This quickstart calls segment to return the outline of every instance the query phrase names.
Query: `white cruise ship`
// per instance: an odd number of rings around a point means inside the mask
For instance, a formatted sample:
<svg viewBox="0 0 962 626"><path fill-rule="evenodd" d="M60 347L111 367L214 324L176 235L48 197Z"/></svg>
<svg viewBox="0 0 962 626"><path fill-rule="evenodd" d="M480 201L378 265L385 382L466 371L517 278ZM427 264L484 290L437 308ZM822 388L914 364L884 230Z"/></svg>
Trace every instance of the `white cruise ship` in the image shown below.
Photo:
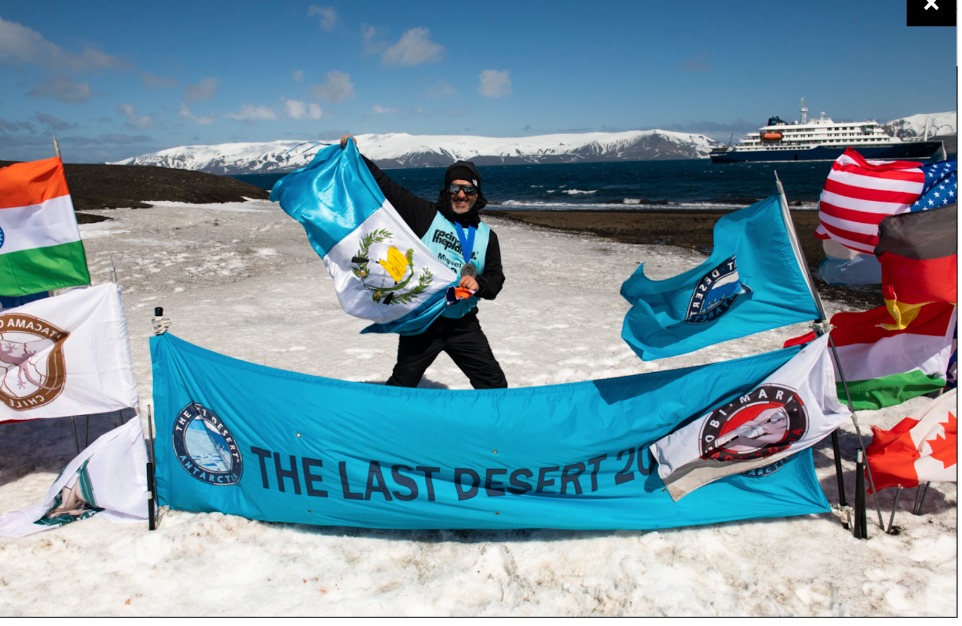
<svg viewBox="0 0 962 626"><path fill-rule="evenodd" d="M940 141L905 141L887 134L876 121L848 122L835 122L821 113L818 119L808 122L808 111L802 98L801 111L801 121L793 123L785 122L776 116L768 119L768 124L749 134L738 143L710 152L710 159L715 163L804 161L834 161L849 147L853 147L866 159L903 159L924 160L932 158L944 158L944 147Z"/></svg>

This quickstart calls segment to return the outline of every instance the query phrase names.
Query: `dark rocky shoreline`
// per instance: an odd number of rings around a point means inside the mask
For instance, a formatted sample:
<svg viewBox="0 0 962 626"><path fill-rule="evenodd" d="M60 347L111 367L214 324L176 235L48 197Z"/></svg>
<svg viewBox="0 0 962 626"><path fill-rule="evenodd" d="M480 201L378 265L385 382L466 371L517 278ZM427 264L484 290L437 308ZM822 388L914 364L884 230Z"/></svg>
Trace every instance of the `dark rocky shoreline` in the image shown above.
<svg viewBox="0 0 962 626"><path fill-rule="evenodd" d="M185 170L145 166L127 166L100 164L68 164L65 172L79 223L92 223L110 218L89 214L84 211L117 208L148 208L151 202L220 203L269 198L268 191L230 177ZM725 212L656 210L636 211L509 211L490 209L485 212L492 216L555 230L587 233L624 243L668 245L692 249L707 254L711 252L713 226ZM818 219L816 211L791 210L791 215L810 269L813 273L824 256L821 243L813 235ZM815 276L816 285L822 297L846 302L855 308L868 309L882 304L880 290L873 288L850 288L829 286ZM0 161L0 166L10 164Z"/></svg>

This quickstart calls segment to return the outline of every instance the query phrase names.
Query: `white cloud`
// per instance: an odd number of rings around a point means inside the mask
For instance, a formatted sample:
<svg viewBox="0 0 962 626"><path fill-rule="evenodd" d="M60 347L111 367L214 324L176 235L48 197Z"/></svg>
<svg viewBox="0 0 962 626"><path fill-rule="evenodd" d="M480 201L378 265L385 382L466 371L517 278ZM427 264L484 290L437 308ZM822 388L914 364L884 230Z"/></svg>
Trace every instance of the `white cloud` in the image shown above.
<svg viewBox="0 0 962 626"><path fill-rule="evenodd" d="M40 84L27 94L33 97L40 97L51 98L64 103L75 104L87 101L90 97L92 93L89 83L77 81L64 76L56 76Z"/></svg>
<svg viewBox="0 0 962 626"><path fill-rule="evenodd" d="M311 91L317 98L334 102L342 101L355 95L355 90L349 74L337 71L333 71L326 74L326 79L325 83L312 86Z"/></svg>
<svg viewBox="0 0 962 626"><path fill-rule="evenodd" d="M442 98L456 95L457 91L452 85L444 81L438 81L429 88L427 92L427 96L434 98Z"/></svg>
<svg viewBox="0 0 962 626"><path fill-rule="evenodd" d="M372 111L376 114L380 115L391 114L395 114L400 113L398 109L388 107L378 104L377 104L372 107Z"/></svg>
<svg viewBox="0 0 962 626"><path fill-rule="evenodd" d="M271 108L264 106L257 106L249 104L244 104L238 112L234 113L227 113L226 118L247 123L256 123L257 121L274 120L277 116Z"/></svg>
<svg viewBox="0 0 962 626"><path fill-rule="evenodd" d="M333 31L337 21L337 12L335 8L328 6L311 5L308 9L308 15L311 17L319 16L319 24L323 31Z"/></svg>
<svg viewBox="0 0 962 626"><path fill-rule="evenodd" d="M302 82L304 78L304 74L303 70L293 70L291 77L294 82Z"/></svg>
<svg viewBox="0 0 962 626"><path fill-rule="evenodd" d="M443 58L445 51L445 47L431 41L429 29L421 27L411 29L404 33L399 41L384 52L382 56L382 62L388 65L399 65L408 66L419 65L426 62L436 62Z"/></svg>
<svg viewBox="0 0 962 626"><path fill-rule="evenodd" d="M479 77L479 92L482 96L490 98L498 98L505 97L511 94L512 86L510 78L510 72L506 70L502 71L494 70L483 70Z"/></svg>
<svg viewBox="0 0 962 626"><path fill-rule="evenodd" d="M106 69L129 69L129 64L118 57L112 56L93 48L87 48L81 55L65 51L55 44L47 40L39 33L18 23L0 19L0 64L7 65L29 64L60 72Z"/></svg>
<svg viewBox="0 0 962 626"><path fill-rule="evenodd" d="M199 125L208 125L214 123L214 118L207 116L198 116L191 111L186 104L181 104L180 111L180 115L193 121Z"/></svg>
<svg viewBox="0 0 962 626"><path fill-rule="evenodd" d="M215 94L219 85L219 80L215 78L204 78L197 83L186 86L184 98L188 101L207 101Z"/></svg>
<svg viewBox="0 0 962 626"><path fill-rule="evenodd" d="M118 105L117 110L125 116L127 126L136 129L144 129L149 127L152 125L152 121L150 117L137 115L134 105L128 103L125 103Z"/></svg>
<svg viewBox="0 0 962 626"><path fill-rule="evenodd" d="M288 117L294 119L320 119L322 116L322 109L315 103L306 103L302 101L294 100L285 100L285 106L286 112Z"/></svg>
<svg viewBox="0 0 962 626"><path fill-rule="evenodd" d="M363 53L369 55L378 54L387 47L382 31L377 27L365 24L361 26L362 48Z"/></svg>

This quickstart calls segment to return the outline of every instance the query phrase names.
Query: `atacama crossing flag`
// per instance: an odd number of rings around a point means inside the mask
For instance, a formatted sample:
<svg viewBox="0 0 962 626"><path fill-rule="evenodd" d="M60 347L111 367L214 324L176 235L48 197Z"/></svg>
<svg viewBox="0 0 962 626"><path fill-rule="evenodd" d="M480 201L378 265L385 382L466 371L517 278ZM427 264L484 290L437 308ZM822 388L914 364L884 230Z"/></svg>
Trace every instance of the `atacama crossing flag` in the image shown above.
<svg viewBox="0 0 962 626"><path fill-rule="evenodd" d="M935 302L957 304L958 254L957 203L940 208L888 217L881 221L879 232L879 242L875 250L882 267L882 293L893 321L887 328L902 329L911 324L923 306Z"/></svg>
<svg viewBox="0 0 962 626"><path fill-rule="evenodd" d="M193 511L218 511L266 521L375 528L494 528L653 529L829 511L808 450L762 470L725 477L674 503L652 466L647 447L689 418L751 390L799 352L797 348L690 368L551 386L488 390L412 389L315 377L239 361L192 345L168 333L151 338L156 435L157 492L160 506Z"/></svg>
<svg viewBox="0 0 962 626"><path fill-rule="evenodd" d="M0 536L21 537L53 528L97 514L112 521L142 521L148 518L148 509L146 470L147 457L142 424L139 417L134 417L122 425L106 433L85 449L64 468L50 489L44 501L27 509L10 512L0 517Z"/></svg>
<svg viewBox="0 0 962 626"><path fill-rule="evenodd" d="M796 323L819 319L820 312L792 246L778 194L719 219L713 231L714 247L712 255L700 266L672 278L656 281L645 276L643 263L623 284L620 292L631 305L623 324L622 337L644 361L684 354L713 344Z"/></svg>
<svg viewBox="0 0 962 626"><path fill-rule="evenodd" d="M827 350L828 338L826 334L806 346L803 351L752 389L712 409L689 424L652 444L650 450L658 465L658 474L674 499L678 500L696 489L727 476L773 466L779 461L814 445L835 430L851 413L840 404L836 396L832 363Z"/></svg>
<svg viewBox="0 0 962 626"><path fill-rule="evenodd" d="M837 374L839 398L846 399L844 377L855 410L875 410L903 402L911 398L938 390L946 385L946 371L954 349L953 338L956 327L956 306L944 303L934 303L922 307L917 317L909 327L903 330L890 330L885 327L893 320L885 306L862 312L841 312L832 316L830 333L835 345L841 372Z"/></svg>
<svg viewBox="0 0 962 626"><path fill-rule="evenodd" d="M916 211L923 211L956 202L957 190L956 162L944 161L925 165L910 161L868 161L852 148L848 148L834 163L820 197L819 208L820 224L816 231L816 237L823 239L831 238L854 251L872 255L878 242L879 223L887 216Z"/></svg>
<svg viewBox="0 0 962 626"><path fill-rule="evenodd" d="M60 158L56 157L39 161L19 163L0 168L0 296L22 296L62 288L90 284L85 253Z"/></svg>
<svg viewBox="0 0 962 626"><path fill-rule="evenodd" d="M866 455L876 490L894 486L913 487L925 482L957 482L957 389L952 389L931 401L920 412L905 418L889 431L873 426L873 441L867 449Z"/></svg>
<svg viewBox="0 0 962 626"><path fill-rule="evenodd" d="M138 399L132 364L125 317L118 286L110 283L88 288L77 289L0 312L0 422L106 413L137 407Z"/></svg>
<svg viewBox="0 0 962 626"><path fill-rule="evenodd" d="M284 177L275 184L270 197L304 227L311 245L323 260L334 282L335 291L343 309L351 315L376 322L361 332L395 332L401 334L416 334L422 331L444 311L446 289L458 282L458 277L431 252L406 224L380 190L358 152L354 141L349 141L343 149L338 144L321 150L310 164Z"/></svg>

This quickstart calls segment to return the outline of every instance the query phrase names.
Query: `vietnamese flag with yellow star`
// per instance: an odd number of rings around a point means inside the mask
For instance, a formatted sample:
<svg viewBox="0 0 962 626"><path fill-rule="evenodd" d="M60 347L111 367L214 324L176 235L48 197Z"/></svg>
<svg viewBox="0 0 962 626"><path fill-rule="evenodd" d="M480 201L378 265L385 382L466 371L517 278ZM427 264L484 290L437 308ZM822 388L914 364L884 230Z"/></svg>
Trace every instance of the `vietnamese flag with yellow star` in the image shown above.
<svg viewBox="0 0 962 626"><path fill-rule="evenodd" d="M913 487L926 482L957 482L957 389L953 389L936 398L915 415L906 417L890 430L884 430L873 426L873 441L866 450L866 457L873 476L875 490L896 486L903 487Z"/></svg>

